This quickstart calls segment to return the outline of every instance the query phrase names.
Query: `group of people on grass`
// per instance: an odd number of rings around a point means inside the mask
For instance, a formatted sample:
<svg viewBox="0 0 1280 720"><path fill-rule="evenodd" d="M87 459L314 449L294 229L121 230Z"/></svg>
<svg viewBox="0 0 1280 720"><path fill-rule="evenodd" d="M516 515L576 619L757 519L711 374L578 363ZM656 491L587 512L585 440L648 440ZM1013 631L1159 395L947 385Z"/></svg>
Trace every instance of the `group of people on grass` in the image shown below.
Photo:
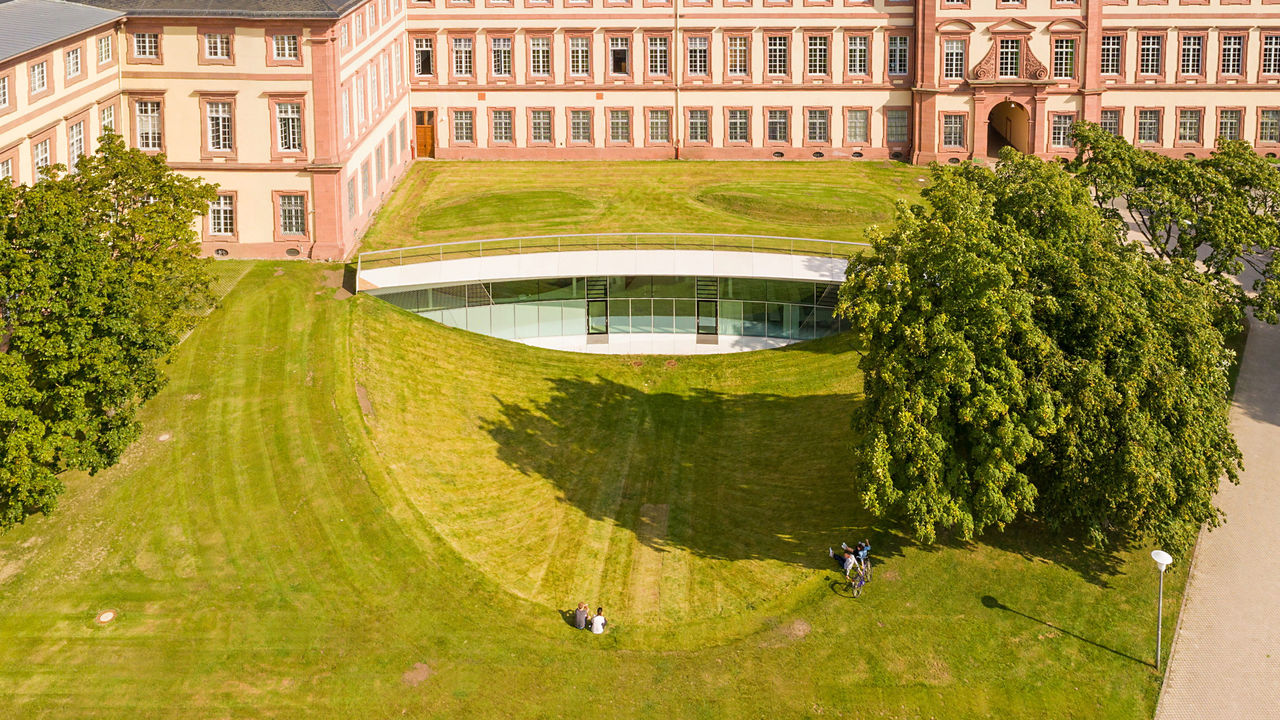
<svg viewBox="0 0 1280 720"><path fill-rule="evenodd" d="M584 602L580 602L577 607L575 613L575 627L578 629L586 629L589 627L594 634L602 634L607 624L602 607L598 607L594 616L588 617L589 613L589 606Z"/></svg>
<svg viewBox="0 0 1280 720"><path fill-rule="evenodd" d="M832 547L827 548L829 555L844 573L847 580L855 568L864 572L869 570L869 555L871 547L867 539L850 548L845 542L841 543L842 553L837 555Z"/></svg>

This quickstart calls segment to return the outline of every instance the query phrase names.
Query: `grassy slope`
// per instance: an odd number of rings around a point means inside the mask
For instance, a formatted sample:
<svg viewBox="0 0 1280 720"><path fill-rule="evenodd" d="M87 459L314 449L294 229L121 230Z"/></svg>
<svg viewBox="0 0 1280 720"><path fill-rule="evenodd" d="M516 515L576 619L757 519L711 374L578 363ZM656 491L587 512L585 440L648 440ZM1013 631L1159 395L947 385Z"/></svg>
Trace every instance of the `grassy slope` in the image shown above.
<svg viewBox="0 0 1280 720"><path fill-rule="evenodd" d="M805 516L831 523L823 503L838 496L844 458L838 441L828 440L812 466L769 470L773 478L803 471L815 491L779 504L775 523L751 506L751 492L731 492L757 473L696 479L729 488L713 498L744 519L727 541L679 528L674 508L706 507L661 488L663 464L647 453L662 443L694 452L707 441L637 429L626 416L593 417L588 397L606 379L656 419L679 419L708 392L727 405L755 395L838 397L853 389L843 380L799 371L806 362L827 370L854 361L834 340L819 354L796 350L707 363L704 384L685 365L630 367L529 350L440 328L364 298L336 301L324 267L258 264L182 349L171 371L172 383L144 409L145 434L118 467L94 477L73 477L60 510L0 537L0 715L16 717L373 717L404 714L419 717L798 717L817 714L882 717L1150 717L1157 688L1154 671L1118 653L1147 658L1155 575L1140 550L1111 557L1059 552L1024 529L967 547L915 548L884 527L873 531L883 561L876 581L859 601L834 595L807 564L817 547L786 554L769 535ZM432 475L384 440L398 432L432 444L425 432L471 416L430 458L446 468L468 434L480 446L495 439L482 422L507 402L507 419L531 419L535 435L504 436L508 446L569 437L518 410L558 410L547 389L564 380L587 383L582 402L565 402L585 423L612 422L614 439L588 434L581 440L606 453L641 441L644 491L673 498L670 532L688 547L670 546L668 554L709 579L737 574L801 578L764 607L716 616L705 603L688 606L706 618L668 633L615 612L616 631L599 638L569 630L554 609L508 594L506 574L487 577L440 539L435 526L456 541L461 518L433 516L418 484ZM544 497L564 455L523 459L538 473L522 479L509 467L499 483ZM776 423L777 447L812 443L813 423L841 424L840 417L809 416ZM368 388L377 419L365 425L352 377L370 378L374 359L388 363L385 383ZM550 548L496 532L488 549L544 562ZM439 371L452 365L489 381L511 373L490 398ZM404 388L404 397L441 420L392 413L387 388ZM698 417L742 438L752 424L702 408ZM776 556L764 563L721 555L740 547ZM401 677L420 661L434 673L415 687ZM104 607L120 611L117 621L100 628L91 619ZM1184 576L1170 577L1168 607L1176 608ZM770 453L741 446L729 449L761 463ZM481 502L478 522L493 522L500 513ZM798 451L779 452L777 463L794 463ZM620 514L615 532L626 539L628 518Z"/></svg>
<svg viewBox="0 0 1280 720"><path fill-rule="evenodd" d="M364 239L362 251L458 240L564 233L623 232L703 232L795 236L860 242L865 226L890 220L894 200L916 198L927 170L898 163L712 162L432 162L417 163L399 186Z"/></svg>

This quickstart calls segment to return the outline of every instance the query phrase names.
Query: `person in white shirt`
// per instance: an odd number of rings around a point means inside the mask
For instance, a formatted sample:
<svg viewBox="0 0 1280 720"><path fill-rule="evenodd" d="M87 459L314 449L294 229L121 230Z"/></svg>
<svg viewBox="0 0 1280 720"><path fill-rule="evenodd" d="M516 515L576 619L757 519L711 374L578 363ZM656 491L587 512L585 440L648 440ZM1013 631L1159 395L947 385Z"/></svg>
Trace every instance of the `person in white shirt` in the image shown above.
<svg viewBox="0 0 1280 720"><path fill-rule="evenodd" d="M602 612L602 607L598 607L596 614L591 620L591 629L594 634L603 634L607 621Z"/></svg>

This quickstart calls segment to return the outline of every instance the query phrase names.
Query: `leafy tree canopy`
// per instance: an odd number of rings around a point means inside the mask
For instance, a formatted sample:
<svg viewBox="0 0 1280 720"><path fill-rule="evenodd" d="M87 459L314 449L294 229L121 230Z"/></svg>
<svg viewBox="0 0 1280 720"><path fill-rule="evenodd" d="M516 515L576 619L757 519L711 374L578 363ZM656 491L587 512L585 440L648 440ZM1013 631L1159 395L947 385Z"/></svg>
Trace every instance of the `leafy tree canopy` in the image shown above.
<svg viewBox="0 0 1280 720"><path fill-rule="evenodd" d="M35 185L14 187L0 182L0 424L0 530L16 524L32 513L50 511L62 487L57 474L72 469L94 472L112 465L137 434L136 407L162 387L160 364L209 301L207 270L199 258L193 221L214 197L214 186L173 173L161 158L126 149L118 136L107 135L94 155L83 157L72 174L55 166Z"/></svg>
<svg viewBox="0 0 1280 720"><path fill-rule="evenodd" d="M935 167L924 205L900 206L895 227L868 233L875 251L852 259L839 306L864 341L865 401L855 413L855 480L868 509L905 516L919 539L932 542L943 527L966 538L1032 512L1059 529L1083 529L1098 543L1124 536L1151 535L1173 550L1188 548L1201 524L1220 522L1212 498L1223 474L1235 482L1241 458L1227 423L1229 353L1214 322L1215 298L1207 287L1124 242L1120 225L1095 206L1087 188L1058 166L1006 151L995 171L979 166Z"/></svg>
<svg viewBox="0 0 1280 720"><path fill-rule="evenodd" d="M1246 141L1222 140L1207 160L1172 158L1136 147L1091 123L1077 123L1072 132L1078 155L1071 167L1093 192L1096 204L1119 217L1125 214L1153 253L1167 261L1198 270L1223 301L1223 327L1237 327L1246 309L1252 308L1256 318L1274 324L1280 317L1280 281L1277 277L1276 251L1280 248L1280 169L1273 161L1259 156ZM1250 272L1247 288L1234 281L1246 269Z"/></svg>

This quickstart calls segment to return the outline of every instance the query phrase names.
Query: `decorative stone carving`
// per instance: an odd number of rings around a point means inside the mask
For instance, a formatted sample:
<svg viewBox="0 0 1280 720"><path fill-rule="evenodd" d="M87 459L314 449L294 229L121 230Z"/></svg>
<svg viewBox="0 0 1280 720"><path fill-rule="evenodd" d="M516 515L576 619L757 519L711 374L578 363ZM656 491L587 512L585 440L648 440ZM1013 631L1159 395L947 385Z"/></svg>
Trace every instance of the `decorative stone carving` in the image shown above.
<svg viewBox="0 0 1280 720"><path fill-rule="evenodd" d="M1034 55L1027 46L1028 45L1025 41L1023 44L1023 61L1021 71L1022 77L1038 80L1047 80L1049 76L1048 70Z"/></svg>
<svg viewBox="0 0 1280 720"><path fill-rule="evenodd" d="M1018 79L1044 81L1049 79L1049 72L1045 65L1039 61L1029 49L1029 38L1022 38L1021 55L1022 59ZM997 67L999 55L999 37L996 37L985 55L973 68L970 73L970 79L978 81L992 81L997 80ZM1012 80L1015 78L1000 78Z"/></svg>

